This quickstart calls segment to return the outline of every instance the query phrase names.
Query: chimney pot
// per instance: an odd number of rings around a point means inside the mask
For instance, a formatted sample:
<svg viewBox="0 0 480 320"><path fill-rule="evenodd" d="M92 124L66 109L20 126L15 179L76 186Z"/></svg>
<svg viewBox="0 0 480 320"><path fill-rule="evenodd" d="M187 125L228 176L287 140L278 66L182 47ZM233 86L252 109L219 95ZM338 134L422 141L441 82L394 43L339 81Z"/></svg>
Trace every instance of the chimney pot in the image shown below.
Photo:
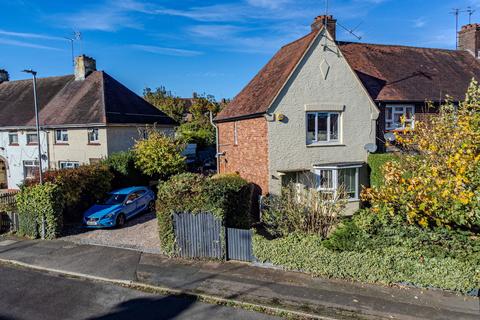
<svg viewBox="0 0 480 320"><path fill-rule="evenodd" d="M95 59L92 58L84 55L81 55L75 58L75 71L74 69L75 76L75 80L80 81L85 80L88 75L95 71L96 71L96 63Z"/></svg>
<svg viewBox="0 0 480 320"><path fill-rule="evenodd" d="M334 41L336 40L336 24L337 20L332 17L334 16L330 15L321 15L316 17L311 25L311 30L314 31L323 29L326 21L327 23L327 29Z"/></svg>
<svg viewBox="0 0 480 320"><path fill-rule="evenodd" d="M469 24L462 27L458 35L458 49L467 51L471 53L476 58L480 58L480 24L475 23L473 24Z"/></svg>
<svg viewBox="0 0 480 320"><path fill-rule="evenodd" d="M9 74L6 70L2 69L0 69L0 84L4 82L9 81Z"/></svg>

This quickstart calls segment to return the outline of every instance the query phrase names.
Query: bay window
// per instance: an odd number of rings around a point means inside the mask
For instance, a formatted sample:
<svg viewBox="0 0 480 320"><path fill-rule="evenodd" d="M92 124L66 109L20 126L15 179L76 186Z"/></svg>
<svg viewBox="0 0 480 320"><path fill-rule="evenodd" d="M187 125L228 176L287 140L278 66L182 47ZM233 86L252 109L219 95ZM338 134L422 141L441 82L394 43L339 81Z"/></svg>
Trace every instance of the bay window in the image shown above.
<svg viewBox="0 0 480 320"><path fill-rule="evenodd" d="M412 105L387 105L385 108L385 130L395 130L414 129L414 121L415 107Z"/></svg>
<svg viewBox="0 0 480 320"><path fill-rule="evenodd" d="M337 112L307 112L307 144L319 143L338 142L340 138L339 130L339 126L340 114Z"/></svg>

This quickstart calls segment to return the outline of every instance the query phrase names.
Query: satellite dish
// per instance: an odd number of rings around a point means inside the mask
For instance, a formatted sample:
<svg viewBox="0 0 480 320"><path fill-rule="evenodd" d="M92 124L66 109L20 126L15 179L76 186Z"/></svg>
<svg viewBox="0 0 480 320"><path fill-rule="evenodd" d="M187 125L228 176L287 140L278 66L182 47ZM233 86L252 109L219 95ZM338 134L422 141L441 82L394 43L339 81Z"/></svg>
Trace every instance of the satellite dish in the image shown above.
<svg viewBox="0 0 480 320"><path fill-rule="evenodd" d="M365 145L364 148L367 152L371 153L375 153L377 150L377 145L373 143L369 143Z"/></svg>
<svg viewBox="0 0 480 320"><path fill-rule="evenodd" d="M394 133L388 132L384 134L384 139L389 142L394 142L396 139L396 137Z"/></svg>

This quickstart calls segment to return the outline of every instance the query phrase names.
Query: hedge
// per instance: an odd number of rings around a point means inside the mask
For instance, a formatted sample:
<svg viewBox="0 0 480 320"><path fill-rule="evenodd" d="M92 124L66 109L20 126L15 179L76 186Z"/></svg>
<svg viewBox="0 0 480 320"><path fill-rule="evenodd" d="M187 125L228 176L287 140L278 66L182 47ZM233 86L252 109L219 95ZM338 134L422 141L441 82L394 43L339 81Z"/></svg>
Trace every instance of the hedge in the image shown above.
<svg viewBox="0 0 480 320"><path fill-rule="evenodd" d="M398 156L392 153L383 153L381 154L369 154L368 159L368 163L370 170L370 183L372 187L378 187L384 184L384 177L382 169L383 165L388 162L393 161L398 161Z"/></svg>
<svg viewBox="0 0 480 320"><path fill-rule="evenodd" d="M76 223L80 222L84 211L98 200L104 197L107 192L111 190L111 181L113 177L107 166L98 164L96 165L79 166L79 168L53 171L47 171L44 176L44 185L38 185L38 179L29 181L24 185L16 196L16 200L20 217L19 221L20 227L19 234L33 238L38 238L41 234L41 227L40 223L43 215L45 215L47 222L46 239L52 239L58 237L62 231L64 223Z"/></svg>
<svg viewBox="0 0 480 320"><path fill-rule="evenodd" d="M431 287L459 291L465 293L480 287L480 265L471 261L467 261L446 257L424 257L420 251L412 250L408 247L396 246L390 246L377 249L368 249L361 252L353 251L334 251L326 248L318 236L292 234L285 237L272 240L268 240L261 235L255 234L253 241L254 256L261 262L268 262L282 266L289 270L299 270L318 276L333 278L339 278L374 283L391 284L406 283L421 287Z"/></svg>
<svg viewBox="0 0 480 320"><path fill-rule="evenodd" d="M188 173L184 173L173 176L167 181L161 182L158 187L157 213L161 248L164 253L170 255L175 255L175 237L173 227L173 214L186 212L194 214L202 212L210 212L223 221L228 227L249 228L251 224L250 217L251 189L248 183L237 175L218 175L211 177L206 177L198 174Z"/></svg>
<svg viewBox="0 0 480 320"><path fill-rule="evenodd" d="M140 186L149 184L150 178L142 173L139 169L135 167L135 153L131 150L125 151L114 153L107 158L102 161L103 164L107 166L114 177L111 183L113 189L117 189L126 187L134 185Z"/></svg>
<svg viewBox="0 0 480 320"><path fill-rule="evenodd" d="M19 235L26 236L32 238L37 238L41 236L42 230L42 218L45 217L45 239L54 239L59 235L63 227L63 219L62 210L63 212L64 199L59 187L52 183L48 182L42 185L35 185L23 188L16 196L17 208L20 216L19 223Z"/></svg>

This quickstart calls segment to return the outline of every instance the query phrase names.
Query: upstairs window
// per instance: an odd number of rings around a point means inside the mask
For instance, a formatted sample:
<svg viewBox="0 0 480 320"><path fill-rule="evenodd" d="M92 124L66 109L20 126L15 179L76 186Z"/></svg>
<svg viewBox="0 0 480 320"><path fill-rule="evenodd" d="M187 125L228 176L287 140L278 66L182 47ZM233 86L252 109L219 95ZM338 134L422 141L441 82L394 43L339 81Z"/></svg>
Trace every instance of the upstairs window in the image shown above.
<svg viewBox="0 0 480 320"><path fill-rule="evenodd" d="M27 144L30 145L34 145L38 144L38 137L36 133L27 133L26 137L27 139Z"/></svg>
<svg viewBox="0 0 480 320"><path fill-rule="evenodd" d="M88 130L88 143L91 144L99 144L99 131L97 128L93 128Z"/></svg>
<svg viewBox="0 0 480 320"><path fill-rule="evenodd" d="M68 143L68 131L65 129L57 129L59 130L55 130L55 142L58 144L63 144Z"/></svg>
<svg viewBox="0 0 480 320"><path fill-rule="evenodd" d="M404 106L400 105L387 105L385 109L385 130L397 130L414 129L414 121L415 107L412 105L408 105Z"/></svg>
<svg viewBox="0 0 480 320"><path fill-rule="evenodd" d="M340 114L336 112L307 112L307 144L339 142L340 137L339 130L339 124Z"/></svg>
<svg viewBox="0 0 480 320"><path fill-rule="evenodd" d="M14 132L10 132L9 135L9 145L17 145L19 144L18 137L18 133Z"/></svg>

